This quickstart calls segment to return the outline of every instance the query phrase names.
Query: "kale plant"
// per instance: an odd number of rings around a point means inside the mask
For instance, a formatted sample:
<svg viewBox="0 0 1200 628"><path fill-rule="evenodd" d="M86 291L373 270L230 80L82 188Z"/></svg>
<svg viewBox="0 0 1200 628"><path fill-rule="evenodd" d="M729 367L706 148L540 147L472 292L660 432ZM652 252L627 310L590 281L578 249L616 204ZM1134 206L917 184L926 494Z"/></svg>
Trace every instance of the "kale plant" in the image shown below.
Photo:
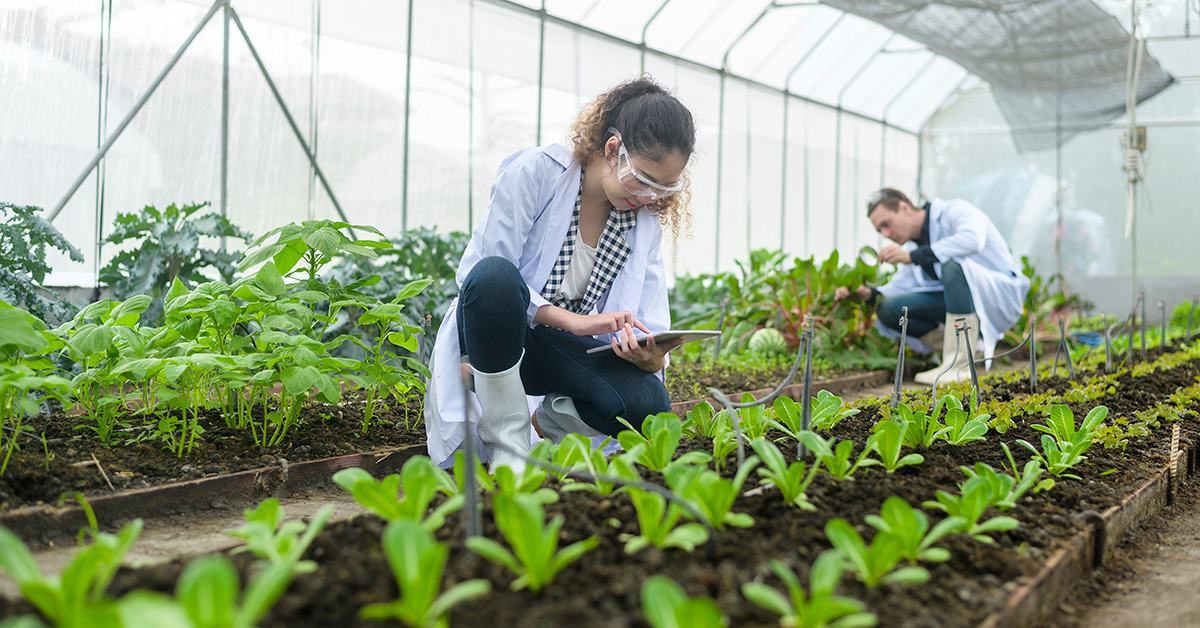
<svg viewBox="0 0 1200 628"><path fill-rule="evenodd" d="M116 299L124 300L133 295L148 294L154 298L153 306L143 315L143 324L161 324L163 306L162 298L177 277L193 285L209 281L201 271L207 268L214 268L226 283L232 282L241 253L201 248L200 237L233 237L248 242L252 236L231 223L227 218L215 212L193 217L200 210L210 204L206 202L181 207L171 204L164 211L148 205L138 213L118 213L114 231L105 239L106 243L118 245L128 242L140 242L139 247L122 251L100 270L100 280L114 289Z"/></svg>
<svg viewBox="0 0 1200 628"><path fill-rule="evenodd" d="M0 202L0 262L0 299L24 309L44 320L62 321L72 318L77 308L56 294L47 292L42 285L51 268L46 261L47 246L66 254L75 262L82 262L84 258L80 250L71 244L53 225L37 214L43 209L33 206L21 206Z"/></svg>

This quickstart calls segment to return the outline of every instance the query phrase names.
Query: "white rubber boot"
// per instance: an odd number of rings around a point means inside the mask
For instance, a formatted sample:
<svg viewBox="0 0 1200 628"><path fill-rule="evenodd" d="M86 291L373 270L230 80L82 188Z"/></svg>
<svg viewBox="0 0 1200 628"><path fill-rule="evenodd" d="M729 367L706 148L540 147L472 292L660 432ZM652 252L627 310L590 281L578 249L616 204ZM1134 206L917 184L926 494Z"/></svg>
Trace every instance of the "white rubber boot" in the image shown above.
<svg viewBox="0 0 1200 628"><path fill-rule="evenodd" d="M970 367L966 365L968 361L967 342L974 353L979 335L979 319L975 313L967 314L947 313L943 335L942 363L937 367L917 374L914 378L915 382L932 386L939 373L946 372L938 380L939 384L970 379ZM960 337L956 343L954 321L959 318L965 318L969 328L966 340Z"/></svg>
<svg viewBox="0 0 1200 628"><path fill-rule="evenodd" d="M545 396L537 411L538 424L544 438L557 445L570 433L578 433L585 437L603 436L603 434L591 427L582 420L571 397L552 392Z"/></svg>
<svg viewBox="0 0 1200 628"><path fill-rule="evenodd" d="M482 412L477 429L493 473L501 465L510 467L516 475L520 475L526 467L526 458L531 448L530 429L531 423L527 400L520 373L521 358L510 368L500 373L485 373L473 368L476 394L482 408Z"/></svg>

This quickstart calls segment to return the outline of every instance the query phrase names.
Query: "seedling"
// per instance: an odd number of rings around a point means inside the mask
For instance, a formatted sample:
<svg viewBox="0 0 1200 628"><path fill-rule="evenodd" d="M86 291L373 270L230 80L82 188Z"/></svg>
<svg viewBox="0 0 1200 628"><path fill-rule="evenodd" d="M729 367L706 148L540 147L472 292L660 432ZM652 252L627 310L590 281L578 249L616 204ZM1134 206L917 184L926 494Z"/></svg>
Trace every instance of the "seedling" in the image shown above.
<svg viewBox="0 0 1200 628"><path fill-rule="evenodd" d="M512 549L512 553L495 541L482 536L472 536L465 541L468 549L513 571L518 577L510 584L513 590L528 588L535 593L551 582L557 573L600 543L595 535L558 551L559 532L564 520L563 516L557 515L546 525L543 505L535 496L523 493L510 494L496 493L493 498L493 507L497 526Z"/></svg>
<svg viewBox="0 0 1200 628"><path fill-rule="evenodd" d="M647 621L652 628L676 628L685 626L691 628L724 628L729 622L711 598L700 596L689 598L677 582L666 576L657 575L649 578L643 583L641 593L642 607Z"/></svg>
<svg viewBox="0 0 1200 628"><path fill-rule="evenodd" d="M907 423L893 420L887 420L877 423L875 433L868 439L867 448L875 450L879 456L879 463L890 473L895 472L899 467L924 463L924 456L914 453L900 457L901 450L904 443L904 435L909 427ZM869 459L864 461L862 465L873 464L875 461Z"/></svg>
<svg viewBox="0 0 1200 628"><path fill-rule="evenodd" d="M810 426L806 429L814 431L832 429L836 424L849 417L858 414L860 410L853 408L843 408L843 400L826 390L821 390L810 400L811 406ZM777 420L775 427L796 438L803 428L801 418L801 409L797 402L785 397L779 397L773 404L774 413Z"/></svg>
<svg viewBox="0 0 1200 628"><path fill-rule="evenodd" d="M595 479L591 482L576 480L562 486L561 491L570 491L585 490L603 496L611 495L618 490L613 483L599 479L599 475L608 475L610 470L610 462L603 452L611 441L611 437L607 439L597 448L593 448L590 440L578 434L572 433L566 436L558 448L559 456L566 461L576 461L571 465L558 463L562 466L567 466L589 473Z"/></svg>
<svg viewBox="0 0 1200 628"><path fill-rule="evenodd" d="M971 535L978 541L991 543L992 539L985 533L1011 530L1019 527L1019 522L1011 517L1001 515L982 522L978 521L989 506L1000 503L1003 496L997 496L992 486L985 477L974 477L967 480L960 488L960 495L956 496L940 490L936 492L936 501L926 501L923 505L929 508L939 508L952 517L960 517L962 521L961 525L953 529L954 532L963 532Z"/></svg>
<svg viewBox="0 0 1200 628"><path fill-rule="evenodd" d="M46 576L41 571L29 550L22 541L7 529L0 528L0 563L17 585L22 595L56 626L75 628L88 628L92 626L120 626L116 605L106 597L106 590L143 527L142 519L135 519L122 527L118 534L96 533L92 544L85 546L74 554L60 576Z"/></svg>
<svg viewBox="0 0 1200 628"><path fill-rule="evenodd" d="M439 492L450 494L453 482L445 471L436 467L428 457L414 456L404 463L400 474L391 474L381 481L375 480L367 471L357 468L342 469L333 476L334 481L353 494L356 500L369 510L389 521L402 519L420 522L430 531L441 527L447 515L463 507L465 499L461 493L451 496L426 517L427 511L435 495ZM400 492L401 484L404 490L401 497Z"/></svg>
<svg viewBox="0 0 1200 628"><path fill-rule="evenodd" d="M682 431L682 424L676 415L669 413L661 413L646 417L640 434L625 419L618 417L619 421L628 428L617 435L618 441L627 452L639 445L644 445L644 451L636 461L650 469L661 471L674 460L675 451L681 439ZM701 464L709 462L710 456L704 451L691 451L681 455L677 461L687 464Z"/></svg>
<svg viewBox="0 0 1200 628"><path fill-rule="evenodd" d="M679 496L693 503L708 523L718 529L723 529L726 524L738 527L751 527L754 522L750 515L743 513L734 513L730 511L743 485L749 474L759 462L757 457L751 455L738 470L733 480L723 478L717 473L702 467L693 466L677 462L666 467L664 474L671 489Z"/></svg>
<svg viewBox="0 0 1200 628"><path fill-rule="evenodd" d="M944 536L962 527L965 522L963 518L953 516L945 518L930 530L927 518L923 512L913 508L903 499L897 496L890 496L884 502L881 509L881 515L867 515L864 520L883 534L889 534L899 539L902 547L902 554L911 564L915 564L920 560L935 562L944 562L950 558L949 551L932 546Z"/></svg>
<svg viewBox="0 0 1200 628"><path fill-rule="evenodd" d="M640 532L639 536L623 535L619 539L625 542L625 553L633 554L650 545L660 548L675 547L690 552L698 545L706 543L709 538L708 530L701 524L692 522L677 525L681 517L685 514L683 509L674 502L668 503L664 496L656 492L630 487L626 489L637 512Z"/></svg>
<svg viewBox="0 0 1200 628"><path fill-rule="evenodd" d="M983 439L988 430L986 421L991 417L987 414L975 415L975 403L971 404L970 411L964 410L958 399L948 395L942 399L946 406L946 427L941 429L934 435L934 439L942 439L954 445L959 445ZM975 396L974 389L972 395L973 400Z"/></svg>
<svg viewBox="0 0 1200 628"><path fill-rule="evenodd" d="M864 612L865 605L859 601L834 595L844 567L838 552L823 552L813 564L810 573L810 593L806 596L797 576L789 567L777 560L772 560L770 564L772 570L784 583L788 591L787 598L771 587L757 582L749 582L742 585L742 594L750 601L780 615L779 625L797 628L821 628L827 626L835 626L839 628L868 628L877 624L875 614Z"/></svg>
<svg viewBox="0 0 1200 628"><path fill-rule="evenodd" d="M270 498L260 503L257 508L244 510L245 524L236 530L228 532L230 535L244 540L246 545L234 549L232 553L247 551L273 565L282 564L298 542L302 533L307 529L307 525L299 521L284 522L284 512L277 498ZM299 561L295 563L296 573L309 573L316 569L316 564L311 561Z"/></svg>
<svg viewBox="0 0 1200 628"><path fill-rule="evenodd" d="M707 401L703 401L686 413L686 419L683 424L684 435L689 439L704 436L715 438L717 430L723 425L729 425L730 421L727 411L715 412L711 404Z"/></svg>
<svg viewBox="0 0 1200 628"><path fill-rule="evenodd" d="M389 523L383 534L384 552L400 592L400 599L392 602L371 604L359 610L360 618L382 621L392 619L398 620L413 628L446 628L449 624L447 615L451 607L459 603L484 596L491 591L491 583L483 579L468 580L457 584L439 595L443 574L449 551L447 546L436 541L431 533L415 522L403 520L396 520Z"/></svg>
<svg viewBox="0 0 1200 628"><path fill-rule="evenodd" d="M922 567L908 566L892 571L904 556L904 543L900 537L888 534L876 534L869 547L856 530L844 519L836 518L829 521L825 527L826 536L834 546L836 551L861 582L871 589L884 584L903 583L918 583L927 581L931 575Z"/></svg>
<svg viewBox="0 0 1200 628"><path fill-rule="evenodd" d="M1016 478L1006 473L998 472L984 462L977 462L973 468L964 466L959 468L969 477L983 477L992 488L996 499L994 503L1001 512L1005 511L1015 506L1017 501L1028 491L1032 488L1037 492L1053 485L1054 479L1046 479L1036 485L1034 484L1044 471L1039 461L1035 459L1027 462L1022 473Z"/></svg>
<svg viewBox="0 0 1200 628"><path fill-rule="evenodd" d="M807 469L806 463L802 461L794 461L788 464L779 449L767 439L752 439L751 444L766 468L758 468L758 474L764 477L759 483L763 485L774 485L780 492L785 502L805 510L815 510L814 506L808 502L805 492L814 479L820 468L819 459L812 464L811 470Z"/></svg>
<svg viewBox="0 0 1200 628"><path fill-rule="evenodd" d="M834 446L814 432L801 432L799 441L809 450L813 452L817 463L824 465L828 474L838 480L852 479L853 474L860 466L868 466L879 463L866 457L873 450L869 447L864 447L857 458L851 463L853 444L851 440L834 441Z"/></svg>

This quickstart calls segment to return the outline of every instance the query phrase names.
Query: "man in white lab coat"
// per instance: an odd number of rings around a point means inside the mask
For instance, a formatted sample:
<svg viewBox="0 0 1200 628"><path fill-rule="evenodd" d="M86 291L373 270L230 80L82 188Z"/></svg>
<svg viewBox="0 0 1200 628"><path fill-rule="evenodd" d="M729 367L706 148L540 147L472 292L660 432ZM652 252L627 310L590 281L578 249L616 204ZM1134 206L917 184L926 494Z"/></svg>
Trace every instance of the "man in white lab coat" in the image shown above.
<svg viewBox="0 0 1200 628"><path fill-rule="evenodd" d="M983 211L963 200L934 200L918 208L900 191L886 187L868 197L867 216L880 234L896 243L880 249L878 260L898 265L897 271L886 284L877 288L861 286L853 292L840 287L835 297L839 299L854 295L871 303L877 300L876 325L883 335L899 339L901 308L908 306L910 347L928 353L940 335L943 360L939 367L917 374L918 383L932 384L938 373L945 371L940 381L957 381L968 377L966 343L955 341L954 320L963 318L969 326L969 342L973 351L979 350L978 340L981 335L984 358L992 357L997 340L1019 319L1029 282L1014 261L1005 240Z"/></svg>

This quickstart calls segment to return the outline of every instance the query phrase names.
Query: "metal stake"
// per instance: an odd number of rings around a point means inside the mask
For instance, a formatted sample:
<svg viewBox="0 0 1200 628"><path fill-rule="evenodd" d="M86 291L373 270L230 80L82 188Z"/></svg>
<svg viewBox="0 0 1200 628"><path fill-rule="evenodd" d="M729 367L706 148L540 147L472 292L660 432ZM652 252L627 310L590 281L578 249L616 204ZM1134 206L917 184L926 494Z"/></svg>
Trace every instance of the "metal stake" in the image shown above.
<svg viewBox="0 0 1200 628"><path fill-rule="evenodd" d="M221 160L220 183L220 214L225 218L228 214L228 158L229 136L229 106L230 34L230 11L229 0L224 0L223 23L223 54L222 77L221 128ZM225 252L227 244L227 236L220 236L220 249Z"/></svg>
<svg viewBox="0 0 1200 628"><path fill-rule="evenodd" d="M1068 372L1068 376L1071 381L1075 381L1075 372L1072 359L1069 352L1070 348L1067 339L1066 325L1063 316L1059 318L1060 335L1060 348L1064 356ZM1057 365L1057 357L1056 359L1056 367Z"/></svg>
<svg viewBox="0 0 1200 628"><path fill-rule="evenodd" d="M1164 353L1167 345L1168 323L1165 308L1165 301L1159 300L1158 305L1160 310L1161 320L1161 329L1160 348Z"/></svg>
<svg viewBox="0 0 1200 628"><path fill-rule="evenodd" d="M1139 292L1138 301L1141 307L1141 324L1140 335L1141 339L1140 354L1140 359L1144 361L1146 357L1146 310L1144 294L1145 293Z"/></svg>
<svg viewBox="0 0 1200 628"><path fill-rule="evenodd" d="M1136 315L1135 317L1136 309L1128 315L1127 334L1127 344L1125 364L1127 367L1133 364L1132 356L1133 352L1133 332Z"/></svg>
<svg viewBox="0 0 1200 628"><path fill-rule="evenodd" d="M901 338L899 348L899 352L895 374L894 387L891 399L890 407L893 409L897 408L901 400L901 389L904 367L904 362L908 320L908 306L903 306L900 320L901 332Z"/></svg>
<svg viewBox="0 0 1200 628"><path fill-rule="evenodd" d="M980 392L976 366L973 356L973 349L969 334L970 327L968 322L964 319L962 327L966 348L966 352L968 359L968 363L973 387L975 391L975 397L978 401L981 395Z"/></svg>
<svg viewBox="0 0 1200 628"><path fill-rule="evenodd" d="M47 217L48 222L53 222L86 179L153 94L179 60L190 45L215 14L219 8L226 4L226 0L216 0L196 27L120 123L100 148Z"/></svg>
<svg viewBox="0 0 1200 628"><path fill-rule="evenodd" d="M475 427L471 415L470 391L472 387L472 368L469 362L465 361L465 356L461 366L461 370L464 386L465 432L464 481L463 493L466 498L463 511L465 535L468 538L480 535L480 524L477 503L477 481L475 476L477 456L475 440L476 436Z"/></svg>
<svg viewBox="0 0 1200 628"><path fill-rule="evenodd" d="M1029 337L1030 351L1030 390L1031 394L1036 394L1038 387L1037 358L1037 348L1035 339L1036 323L1036 318L1030 315L1030 333Z"/></svg>
<svg viewBox="0 0 1200 628"><path fill-rule="evenodd" d="M813 323L811 318L806 317L805 321L808 326L803 333L805 341L805 349L806 353L802 387L801 430L809 430L811 421L811 395L812 373L812 353L814 338ZM798 450L799 456L802 460L807 457L807 450L802 444Z"/></svg>

